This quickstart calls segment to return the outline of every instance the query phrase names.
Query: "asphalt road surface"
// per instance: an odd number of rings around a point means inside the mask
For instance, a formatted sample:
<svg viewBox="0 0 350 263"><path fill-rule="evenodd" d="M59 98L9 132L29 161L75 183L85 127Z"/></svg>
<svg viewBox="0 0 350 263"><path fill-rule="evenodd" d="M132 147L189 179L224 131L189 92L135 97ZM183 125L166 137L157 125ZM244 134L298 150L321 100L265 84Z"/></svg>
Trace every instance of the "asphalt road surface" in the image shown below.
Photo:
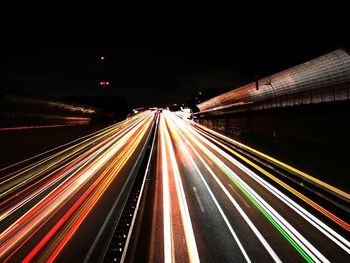
<svg viewBox="0 0 350 263"><path fill-rule="evenodd" d="M184 113L165 111L159 114L153 111L144 112L36 157L3 170L0 183L0 262L95 262L101 260L101 254L121 213L136 176L135 167L140 163L142 154L151 134L153 124L158 124L149 172L145 178L139 209L135 214L135 225L131 228L130 239L123 258L125 262L326 262L350 262L349 194L296 170L301 179L319 186L331 196L341 199L345 210L335 208L301 184L293 183L271 172L267 167L255 162L218 138L213 131L206 131L191 122ZM272 163L279 162L256 151Z"/></svg>
<svg viewBox="0 0 350 263"><path fill-rule="evenodd" d="M194 126L185 117L164 111L160 117L157 148L145 199L143 212L139 219L140 229L131 240L137 243L132 245L134 253L127 253L126 261L165 262L291 262L346 262L350 261L349 219L346 215L338 216L313 200L305 193L288 185L256 164L254 169L234 154L233 150ZM346 200L350 197L347 193L341 192Z"/></svg>

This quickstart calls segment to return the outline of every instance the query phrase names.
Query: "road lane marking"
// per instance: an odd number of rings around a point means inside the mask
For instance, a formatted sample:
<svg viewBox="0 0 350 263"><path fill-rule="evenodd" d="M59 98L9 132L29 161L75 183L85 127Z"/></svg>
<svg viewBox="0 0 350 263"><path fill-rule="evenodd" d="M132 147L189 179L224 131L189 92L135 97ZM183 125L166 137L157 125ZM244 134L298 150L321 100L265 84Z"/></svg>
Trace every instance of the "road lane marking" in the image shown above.
<svg viewBox="0 0 350 263"><path fill-rule="evenodd" d="M197 200L201 210L204 214L205 210L202 202L197 191L196 187L193 186L193 189Z"/></svg>
<svg viewBox="0 0 350 263"><path fill-rule="evenodd" d="M273 175L261 167L257 165L240 154L225 145L220 142L216 142L219 146L233 154L239 158L246 163L250 165L254 168L280 185L294 195L318 211L326 216L345 229L345 230L350 231L350 224L345 221L339 217L329 211L322 206L318 204L314 201L304 195ZM234 164L238 166L241 170L245 171L249 174L255 174L242 164L224 152L221 152L223 156ZM211 138L200 131L199 132L203 138ZM218 148L215 145L214 148ZM208 139L205 140L209 142Z"/></svg>
<svg viewBox="0 0 350 263"><path fill-rule="evenodd" d="M328 262L328 260L295 229L282 217L263 199L236 174L215 155L207 148L191 135L192 140L198 144L202 149L204 153L216 163L222 170L240 189L251 201L258 209L276 228L288 241L308 262ZM206 139L202 136L197 136L204 142L216 151L222 156L230 160L230 156L218 147L213 144ZM232 201L234 200L231 195Z"/></svg>
<svg viewBox="0 0 350 263"><path fill-rule="evenodd" d="M333 229L328 226L321 221L303 208L294 201L281 192L246 167L242 164L231 157L227 157L231 162L239 167L243 171L250 175L253 179L259 183L267 189L274 195L292 209L325 235L329 238L345 251L350 254L350 242L340 235ZM234 154L237 153L230 149L220 143L220 145ZM267 176L273 176L261 168L263 173L265 172L268 173ZM274 179L278 180L277 178Z"/></svg>
<svg viewBox="0 0 350 263"><path fill-rule="evenodd" d="M174 150L172 141L170 135L170 131L169 127L164 131L164 136L167 140L170 160L170 164L171 164L175 181L177 195L180 207L180 211L183 224L184 228L186 243L190 262L200 262L198 251L195 238L191 220L189 211L184 190L179 169L177 163Z"/></svg>
<svg viewBox="0 0 350 263"><path fill-rule="evenodd" d="M167 158L165 144L166 144L165 137L165 129L166 129L164 121L164 117L162 117L160 123L161 145L162 168L163 190L163 215L164 247L164 263L170 263L174 260L172 241L171 221L170 202L169 182L169 178L167 162Z"/></svg>
<svg viewBox="0 0 350 263"><path fill-rule="evenodd" d="M202 128L208 132L220 137L227 141L228 141L239 147L241 147L270 161L279 166L282 166L282 168L289 170L295 173L301 178L303 178L308 181L312 183L320 186L325 190L331 193L334 193L339 197L346 201L350 200L350 194L337 188L318 179L289 165L278 160L253 148L250 147L230 138L203 126L199 124L195 125L198 126Z"/></svg>
<svg viewBox="0 0 350 263"><path fill-rule="evenodd" d="M259 240L268 252L275 262L282 262L275 252L271 247L267 241L262 235L240 206L231 195L225 187L221 182L213 171L204 160L196 149L190 144L190 147L209 172L210 173L226 195L245 221L249 226ZM203 145L196 139L194 137L190 132L187 132L187 136L204 152ZM239 238L235 239L240 247L246 259L246 260L250 262L250 260L238 239ZM188 141L188 139L184 137L183 132L184 134L184 126L178 125L176 126L183 129L179 133L184 139ZM207 187L208 191L211 192L209 187L206 182L204 178L201 177L203 181ZM196 164L195 166L200 175L201 175L200 171ZM230 232L233 234L235 232Z"/></svg>
<svg viewBox="0 0 350 263"><path fill-rule="evenodd" d="M245 204L246 207L247 205L247 208L251 208L251 206L246 201L236 190L233 186L232 184L228 184L231 189L236 195L237 196L238 196L241 201Z"/></svg>
<svg viewBox="0 0 350 263"><path fill-rule="evenodd" d="M187 149L185 149L185 152L188 156L192 162L200 177L202 181L207 189L215 204L223 218L232 235L243 255L247 263L251 263L251 261L244 248L237 235L233 229L229 221L218 202L214 195L203 176L198 167L196 163ZM180 131L178 127L175 127L175 129L179 134L192 149L197 154L195 149L193 147Z"/></svg>

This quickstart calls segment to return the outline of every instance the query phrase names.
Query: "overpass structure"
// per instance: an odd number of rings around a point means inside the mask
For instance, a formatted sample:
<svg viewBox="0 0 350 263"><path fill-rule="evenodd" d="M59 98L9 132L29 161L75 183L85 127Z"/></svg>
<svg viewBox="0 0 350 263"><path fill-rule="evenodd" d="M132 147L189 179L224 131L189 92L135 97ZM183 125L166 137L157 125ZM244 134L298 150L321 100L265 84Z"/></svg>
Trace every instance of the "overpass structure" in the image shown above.
<svg viewBox="0 0 350 263"><path fill-rule="evenodd" d="M228 92L205 101L197 105L200 110L199 115L215 115L240 111L265 109L300 105L349 100L350 98L350 55L344 49L339 49L327 54L319 57L296 66L232 90Z"/></svg>
<svg viewBox="0 0 350 263"><path fill-rule="evenodd" d="M242 86L198 104L200 112L196 113L198 122L203 125L238 139L246 135L262 135L271 138L289 138L341 145L350 145L348 137L350 130L350 122L347 116L350 106L349 102L350 96L350 54L345 50L339 49L301 64Z"/></svg>

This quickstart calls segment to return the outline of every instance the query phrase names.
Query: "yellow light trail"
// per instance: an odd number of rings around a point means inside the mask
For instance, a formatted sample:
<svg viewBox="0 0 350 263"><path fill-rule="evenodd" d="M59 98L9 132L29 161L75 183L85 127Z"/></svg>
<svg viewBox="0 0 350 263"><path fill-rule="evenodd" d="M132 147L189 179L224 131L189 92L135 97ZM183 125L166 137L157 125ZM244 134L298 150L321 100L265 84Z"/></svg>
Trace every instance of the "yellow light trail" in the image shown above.
<svg viewBox="0 0 350 263"><path fill-rule="evenodd" d="M246 145L241 143L215 131L205 127L199 124L194 124L197 126L223 139L241 147L262 157L288 170L292 171L300 176L321 186L329 191L336 193L339 196L344 198L345 200L350 201L350 194L335 187L312 176L293 167L268 155L261 152Z"/></svg>
<svg viewBox="0 0 350 263"><path fill-rule="evenodd" d="M247 163L274 181L306 203L326 216L336 223L347 231L350 232L350 224L346 222L323 207L293 188L267 171L240 154L224 144L218 141L215 142L222 147L235 155L245 162ZM199 131L203 136L209 137L209 136Z"/></svg>
<svg viewBox="0 0 350 263"><path fill-rule="evenodd" d="M348 253L350 253L350 242L341 236L317 218L298 205L296 203L272 186L270 185L246 167L237 161L229 155L215 146L211 145L218 151L228 160L236 165L241 169L248 174L259 183L262 185L283 202L290 207L295 211L316 228L332 240L339 246L343 249ZM198 130L195 132L192 127L193 126L186 125L193 135L197 135ZM207 138L212 138L204 133L198 131L203 136ZM229 149L219 142L215 141L216 143L228 150ZM180 127L180 122L178 123L179 127ZM315 253L318 254L318 252Z"/></svg>
<svg viewBox="0 0 350 263"><path fill-rule="evenodd" d="M202 144L196 139L194 138L195 134L193 136L189 131L189 129L184 129L186 128L183 122L178 121L174 118L172 118L178 128L182 128L180 133L186 134L188 138L192 141L190 143L189 140L185 139L188 143L189 146L193 151L209 172L231 202L240 214L244 220L268 252L275 262L282 262L278 256L260 232L249 218L247 214L245 213L241 207L232 196L217 176L209 166L204 160L199 152L195 149L193 145L197 145L203 150L205 151L206 147Z"/></svg>
<svg viewBox="0 0 350 263"><path fill-rule="evenodd" d="M144 114L140 114L141 115L134 119L135 123L131 122L131 126L127 126L123 125L120 130L116 133L115 128L102 133L98 133L91 138L87 139L82 142L72 146L42 160L41 160L34 164L27 167L21 169L20 172L16 172L12 177L6 176L2 178L6 180L0 181L0 199L8 195L12 192L20 188L29 183L35 179L43 173L50 170L64 160L70 157L79 152L88 146L95 143L97 140L101 140L110 136L109 140L118 135L121 136L134 126L143 120L139 118L144 116ZM57 160L53 161L53 163L49 164L42 168L37 173L25 175L26 172L30 171L36 167L38 167L43 164L64 153L67 154L62 156ZM112 136L110 135L115 134Z"/></svg>
<svg viewBox="0 0 350 263"><path fill-rule="evenodd" d="M130 158L144 136L151 123L151 118L133 138L132 143L125 143L126 147L122 149L122 151L109 166L99 177L90 188L91 189L98 188L88 196L88 198L79 209L73 217L55 240L51 242L51 246L47 247L45 252L40 259L39 261L52 262L67 243L72 236L102 196L106 190L116 178L119 172ZM36 253L31 252L24 261L24 262L28 261L34 257ZM37 252L44 246L45 242L43 242L38 244L38 249L33 251ZM52 233L48 233L49 237L55 234L54 230Z"/></svg>
<svg viewBox="0 0 350 263"><path fill-rule="evenodd" d="M170 121L171 122L168 122L172 128L171 130L175 132L172 133L176 139L176 140L181 146L181 147L186 154L189 159L192 163L200 177L205 186L214 202L225 222L233 237L241 251L246 261L246 262L250 263L251 261L238 237L236 233L233 229L227 217L223 211L222 207L219 204L204 177L186 146L185 141L193 151L198 155L199 155L197 151L193 148L191 146L189 142L186 138L183 133L180 132L179 128ZM207 169L212 173L213 173L211 169L205 164ZM200 160L204 162L202 159ZM277 255L276 258L277 260Z"/></svg>
<svg viewBox="0 0 350 263"><path fill-rule="evenodd" d="M136 122L137 126L133 125L122 130L117 132L117 133L106 140L97 145L85 153L80 157L79 156L80 160L84 158L90 154L91 152L93 153L92 157L95 156L107 146L112 142L124 137L126 133L131 131L131 129L134 129L143 122ZM24 204L33 198L38 194L41 192L37 191L36 191L19 202L18 202L10 208L8 209L4 212L0 214L0 220L2 220L7 216L14 212ZM45 184L45 188L47 188L61 178L57 178L57 180L52 181L52 180ZM81 163L78 158L78 160L74 161L74 160L69 163L68 165L75 164L79 161ZM8 190L3 193L4 194L17 188L17 186L15 186L15 187ZM54 172L47 176L48 178L53 176L56 173ZM88 162L91 157L89 157L86 159ZM71 168L77 167L77 165L74 165L75 166ZM64 176L65 174L61 175ZM99 149L98 151L96 150ZM27 180L22 180L25 181ZM42 191L44 190L43 188Z"/></svg>
<svg viewBox="0 0 350 263"><path fill-rule="evenodd" d="M103 193L110 183L112 177L114 178L117 173L127 161L138 145L152 122L152 114L145 114L142 121L131 127L123 137L115 136L110 140L94 150L94 156L100 155L97 158L91 159L79 169L70 174L67 178L56 187L48 194L0 234L2 246L0 248L0 258L4 258L5 256L15 252L37 232L52 216L55 213L60 209L90 180L92 180L97 171L100 169L117 153L117 156L112 163L118 162L118 166L116 166L114 171L109 174L109 179L100 185L94 184L99 190L98 194L94 194L89 197L94 199L90 203L88 211L90 211ZM80 223L73 224L76 230L88 213L86 211L83 216L79 217ZM106 174L104 173L96 180L102 180ZM67 240L58 244L62 248ZM70 234L73 235L75 230L71 230ZM55 251L61 251L56 249Z"/></svg>

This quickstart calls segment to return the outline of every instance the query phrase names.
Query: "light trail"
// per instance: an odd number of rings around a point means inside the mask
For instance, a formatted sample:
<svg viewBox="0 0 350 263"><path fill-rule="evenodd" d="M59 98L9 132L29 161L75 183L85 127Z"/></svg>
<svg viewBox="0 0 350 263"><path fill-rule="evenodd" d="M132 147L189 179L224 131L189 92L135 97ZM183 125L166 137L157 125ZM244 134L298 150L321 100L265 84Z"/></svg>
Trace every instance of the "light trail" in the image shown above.
<svg viewBox="0 0 350 263"><path fill-rule="evenodd" d="M69 209L39 242L25 260L30 262L50 241L49 252L40 252L47 256L47 260L51 261L58 255L106 191L115 180L120 171L135 153L136 149L149 130L153 121L153 114L144 113L119 130L88 150L77 159L72 161L59 173L54 172L41 178L37 187L32 190L30 186L21 190L21 195L15 195L17 202L1 213L0 218L2 222L15 212L23 210L24 214L17 219L0 233L0 260L8 261L37 235L50 222L56 221L56 216L65 206ZM44 196L31 207L30 204L40 196ZM72 205L71 201L75 196L79 197ZM89 187L83 193L82 190L84 186ZM5 206L7 201L0 203ZM102 168L108 163L108 168ZM12 200L12 195L7 200ZM106 133L112 133L113 129ZM102 174L98 175L101 169ZM69 147L74 149L74 145ZM80 147L79 143L76 147ZM66 206L70 204L70 208Z"/></svg>
<svg viewBox="0 0 350 263"><path fill-rule="evenodd" d="M256 227L233 197L231 196L229 192L216 175L204 160L197 150L193 147L193 144L186 139L186 142L187 140L189 146L200 160L209 172L213 177L230 201L234 206L248 225L259 240L268 252L275 262L282 262L278 256L269 244ZM198 145L198 141L195 140L192 135L185 131L184 131L189 138L194 139L195 145ZM177 123L177 127L181 127L182 125L181 123ZM176 122L175 118L171 119L175 122Z"/></svg>
<svg viewBox="0 0 350 263"><path fill-rule="evenodd" d="M173 172L175 179L176 184L177 196L179 201L182 220L184 227L186 241L188 253L190 258L190 262L200 262L196 243L193 229L191 219L185 194L183 187L179 170L176 159L175 154L169 133L169 129L165 129L165 137L167 141L169 152L170 158L170 162ZM166 117L166 112L165 115Z"/></svg>
<svg viewBox="0 0 350 263"><path fill-rule="evenodd" d="M52 237L56 232L72 215L79 207L81 211L72 219L70 225L68 225L67 230L63 231L58 241L53 241L51 242L56 245L53 247L49 257L44 259L47 262L52 262L71 238L83 221L99 200L103 194L117 176L136 148L145 134L150 124L150 119L149 121L136 136L132 143L128 144L113 162L83 195L60 220L54 227L55 230L50 231L47 235L32 251L24 260L24 262L30 261L43 247ZM91 199L82 206L83 202L88 198ZM94 189L98 187L98 190Z"/></svg>
<svg viewBox="0 0 350 263"><path fill-rule="evenodd" d="M114 133L119 127L121 128L128 124L129 123L136 118L135 115L134 117L120 122L109 126L100 130L87 135L81 137L72 141L48 150L44 152L28 158L24 160L15 163L7 166L0 169L0 172L21 164L37 158L44 155L62 148L68 147L69 145L74 144L82 140L85 140L81 143L87 142L92 139L100 137L103 135ZM39 161L26 167L11 173L10 175L15 174L17 174L22 171L22 170L31 168L36 166L36 164L42 162L42 160ZM63 152L67 151L67 149L65 149L61 152ZM45 158L45 160L52 157L48 156L50 157ZM2 176L1 180L6 177ZM68 149L72 148L73 147L69 147ZM138 114L137 117L139 117ZM91 142L94 143L94 141ZM76 146L78 145L77 143Z"/></svg>
<svg viewBox="0 0 350 263"><path fill-rule="evenodd" d="M259 176L240 163L229 155L224 154L226 158L236 165L241 169L252 177L256 181L267 189L279 199L288 206L296 212L316 228L329 238L345 251L350 254L350 242L340 235L335 231L305 209L299 205L280 191L267 182Z"/></svg>
<svg viewBox="0 0 350 263"><path fill-rule="evenodd" d="M188 144L189 144L189 142L185 137L179 130L175 125L172 125L172 122L169 122L172 127L173 133L173 135L178 139L176 140L180 143L181 147L186 154L190 161L191 161L202 181L209 193L216 206L224 220L231 234L236 242L242 253L247 263L251 262L251 261L248 255L240 241L237 235L233 229L227 217L223 211L223 210L214 195L200 170L194 160L192 156L187 149L187 148L183 140ZM180 138L181 135L182 141Z"/></svg>
<svg viewBox="0 0 350 263"><path fill-rule="evenodd" d="M172 240L171 219L170 195L169 186L169 180L168 167L166 150L165 129L166 129L165 125L165 121L163 115L161 115L160 120L160 125L159 129L161 141L160 140L161 145L162 167L163 194L163 225L164 237L163 235L164 241L164 262L167 263L173 262Z"/></svg>
<svg viewBox="0 0 350 263"><path fill-rule="evenodd" d="M234 154L247 163L274 181L306 203L330 219L350 233L350 224L346 222L323 207L293 188L264 169L254 163L235 151L218 141L215 142L223 148L227 150ZM245 170L245 171L249 171L249 174L254 174L254 177L258 177L253 172L233 158L221 150L219 150L225 157L236 165ZM209 138L209 136L199 131L203 136Z"/></svg>
<svg viewBox="0 0 350 263"><path fill-rule="evenodd" d="M14 205L6 211L0 214L0 220L2 220L11 213L15 211L29 201L46 189L47 189L56 182L64 178L66 174L72 171L77 169L79 167L84 163L85 163L93 158L116 141L122 138L126 133L139 126L130 126L132 127L127 127L109 138L108 140L102 142L91 149L84 154L78 159L74 161L71 165L65 168L61 173L50 180L34 192L26 197L15 205ZM2 204L10 200L15 196L9 199L2 202ZM33 184L28 188L23 190L27 190L34 186ZM11 189L4 192L5 194L9 191L14 189ZM135 123L138 125L142 125L142 121L141 123ZM53 173L48 176L48 177L52 176ZM27 180L22 180L25 181Z"/></svg>
<svg viewBox="0 0 350 263"><path fill-rule="evenodd" d="M0 128L0 131L18 130L30 129L34 129L51 128L63 127L72 126L76 126L76 124L69 124L65 125L51 125L35 126L30 126L14 127L10 127Z"/></svg>
<svg viewBox="0 0 350 263"><path fill-rule="evenodd" d="M296 260L304 259L309 262L332 262L339 258L331 251L327 251L328 246L338 252L346 259L350 257L350 241L331 227L333 223L327 219L327 225L316 216L316 211L325 215L347 231L348 223L301 193L213 136L191 125L184 114L177 115L165 110L159 116L157 124L153 112L144 112L124 121L8 167L23 166L28 162L34 162L0 178L0 262L22 261L52 262L67 257L66 252L81 246L89 246L76 240L84 236L83 229L90 226L94 231L88 242L95 244L101 232L97 227L86 224L105 208L104 201L111 196L117 200L110 201L99 222L105 224L112 208L126 188L127 182L135 179L129 169L139 163L140 155L153 125L158 125L157 137L158 143L156 165L146 165L152 174L147 182L147 191L154 191L154 198L147 194L147 202L153 200L157 206L150 205L152 212L145 212L151 216L152 228L146 231L152 234L150 246L154 251L149 252L148 259L154 260L158 258L165 262L211 260L206 256L211 255L222 260L229 258L216 253L229 253L232 261L243 260L250 262L263 258L280 262L285 259ZM279 166L285 165L270 157L241 145L239 146ZM207 241L213 246L218 238L223 243L223 247L208 247ZM304 208L295 201L303 200L308 207ZM111 194L116 186L120 194ZM123 260L129 252L123 250ZM258 245L260 249L251 248L252 244ZM93 248L85 247L85 251L91 252ZM136 206L141 208L142 197ZM233 251L226 251L229 244ZM127 243L132 234L128 233ZM277 247L282 243L286 248ZM248 202L250 206L245 206L243 202ZM292 254L297 258L287 258ZM283 168L291 170L287 165ZM335 190L327 186L329 191Z"/></svg>
<svg viewBox="0 0 350 263"><path fill-rule="evenodd" d="M292 171L302 177L314 183L323 187L323 189L327 189L330 192L336 193L337 195L342 197L346 201L350 202L350 194L337 188L318 179L289 165L274 158L255 149L230 138L213 130L196 123L195 125L201 128L206 131L234 144L258 155L288 170Z"/></svg>
<svg viewBox="0 0 350 263"><path fill-rule="evenodd" d="M243 165L235 159L220 149L216 148L217 151L221 154L228 160L238 167L243 171L248 174L256 181L270 191L270 192L298 214L322 233L340 247L347 253L350 254L350 242L340 235L335 231L310 213L277 189ZM221 147L234 154L242 159L264 174L266 172L261 168L230 148L215 139L207 134L197 130L201 134L205 137L213 141ZM289 189L291 192L295 190L283 183L282 186ZM274 176L274 181L280 183L281 181ZM304 240L303 242L310 246L303 238L299 236L299 239ZM335 217L332 217L336 223L339 223ZM320 207L312 201L315 207ZM347 223L343 221L346 230L347 229L346 225ZM317 251L315 255L320 255ZM273 176L269 174L270 179ZM189 130L193 127L189 126ZM332 213L327 213L330 215Z"/></svg>
<svg viewBox="0 0 350 263"><path fill-rule="evenodd" d="M3 177L0 183L0 198L3 197L36 179L41 174L46 171L48 171L59 164L59 163L81 151L86 147L86 142L90 140L88 139L76 145L74 145L60 152L48 157L43 160L39 161L35 164L23 169L22 168L20 172L16 172L12 177L8 177L13 174L13 173L8 176ZM109 136L110 138L107 137L107 140L101 142L100 145L107 142L111 140L119 134L119 136L123 133L125 133L133 127L142 121L142 119L134 118L135 123L131 122L129 126L123 127L118 131L114 129L107 131L107 134L102 134L104 137ZM46 165L37 173L32 174L30 173L26 175L25 173L32 170L36 167L40 168L39 167L54 158L66 152L67 152L67 155L60 157L60 159ZM93 140L90 144L94 145L95 140ZM99 133L98 136L102 136ZM99 140L98 137L96 140Z"/></svg>
<svg viewBox="0 0 350 263"><path fill-rule="evenodd" d="M144 192L147 176L149 175L151 162L154 150L155 150L155 141L157 137L158 132L159 115L155 115L154 132L150 150L150 154L147 162L146 169L144 173L144 178L143 178L139 196L142 196ZM141 201L142 198L138 198L137 203L135 209L136 212L134 213L132 221L130 225L130 229L126 240L122 256L120 262L124 263L126 255L133 230L135 226L136 219L138 215ZM84 261L85 262L89 257L89 252Z"/></svg>
<svg viewBox="0 0 350 263"><path fill-rule="evenodd" d="M189 135L198 147L200 147L205 154L216 164L247 197L257 208L281 233L295 248L307 261L311 262L320 260L327 263L327 259L316 249L295 229L266 202L250 187L245 183L228 167L216 156L208 149L196 139L191 135L195 134L204 142L209 145L218 152L222 155L224 155L222 150L217 147L201 136L199 136L191 129L187 126L181 125L180 119L173 119L178 122L177 126L185 128L193 134Z"/></svg>

